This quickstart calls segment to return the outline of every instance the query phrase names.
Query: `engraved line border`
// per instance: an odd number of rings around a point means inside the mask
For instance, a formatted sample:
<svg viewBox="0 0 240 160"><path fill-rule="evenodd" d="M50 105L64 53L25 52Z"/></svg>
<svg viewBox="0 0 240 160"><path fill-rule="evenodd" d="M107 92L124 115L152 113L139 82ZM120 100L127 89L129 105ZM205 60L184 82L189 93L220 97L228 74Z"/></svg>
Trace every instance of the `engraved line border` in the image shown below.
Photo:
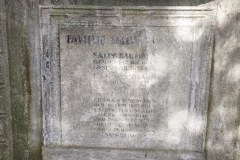
<svg viewBox="0 0 240 160"><path fill-rule="evenodd" d="M217 7L199 7L181 6L176 7L160 6L149 7L141 6L122 6L110 7L98 6L74 5L61 5L57 6L51 5L47 6L43 5L39 5L40 9L65 9L80 10L78 9L85 10L110 10L114 11L119 10L130 10L147 11L153 10L168 11L209 11L207 12L212 11Z"/></svg>
<svg viewBox="0 0 240 160"><path fill-rule="evenodd" d="M182 9L182 6L181 9L171 8L173 9L169 8L164 7L164 8L145 8L137 8L134 10L144 11L157 10L161 10L166 12L167 11L176 11L174 12L181 11L194 11L192 12L201 11L208 11L210 13L210 11L213 11L213 9L200 9L198 8ZM100 9L96 7L95 8L77 7L72 7L74 8L68 7L43 7L40 9L51 9L56 10L61 9L65 9L69 11L69 9L80 10L78 9L87 10L96 10L94 9L103 10L110 10L115 11L114 9L124 10L135 9L133 8L100 8ZM137 25L133 26L133 25L128 26L112 25L105 24L101 25L95 25L98 26L102 26L119 27L144 27L142 26ZM65 16L70 14L51 14L50 12L49 17L55 18L53 17L55 16ZM149 27L178 27L176 26L171 26L167 24L163 26L146 26ZM73 14L77 14L81 16L83 14L81 13L71 13ZM48 25L50 26L52 25L49 20L48 23ZM78 23L70 23L72 26L72 24L79 25ZM94 15L93 17L102 16L100 15ZM60 24L58 19L56 24L58 23ZM148 12L144 14L149 14ZM204 17L204 15L199 17ZM207 15L211 15L212 14L207 14ZM184 16L180 16L181 18ZM190 17L188 18L192 18L194 17ZM66 25L62 25L65 26L66 28ZM85 26L85 25L86 24L82 25ZM89 23L88 26L90 26ZM113 16L116 17L118 16ZM66 24L65 22L64 24ZM60 43L59 44L60 46Z"/></svg>

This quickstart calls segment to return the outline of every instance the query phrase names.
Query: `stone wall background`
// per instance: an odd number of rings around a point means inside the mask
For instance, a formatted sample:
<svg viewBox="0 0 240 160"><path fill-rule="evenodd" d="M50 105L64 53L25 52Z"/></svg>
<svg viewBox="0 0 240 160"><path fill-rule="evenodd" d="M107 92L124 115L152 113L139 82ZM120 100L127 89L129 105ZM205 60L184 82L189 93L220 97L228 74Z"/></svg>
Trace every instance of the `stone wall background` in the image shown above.
<svg viewBox="0 0 240 160"><path fill-rule="evenodd" d="M7 39L6 10L6 6L4 2L5 1L0 1L0 53L0 160L10 160L12 156L12 137L11 130L12 132L11 125L11 115L10 106L11 108L10 99L10 93L9 74L9 70L8 66L9 66L8 60Z"/></svg>
<svg viewBox="0 0 240 160"><path fill-rule="evenodd" d="M6 20L7 26L6 30L8 50L8 57L9 65L7 65L9 70L10 90L11 107L12 119L12 137L13 151L13 156L8 159L18 159L16 158L25 159L28 157L28 151L29 139L28 141L29 133L29 121L28 117L30 108L29 104L31 99L29 97L31 89L29 83L30 82L29 75L29 55L27 39L26 28L26 12L28 7L26 5L26 1L22 1L18 0L16 1L11 0L7 1L1 1L6 4Z"/></svg>
<svg viewBox="0 0 240 160"><path fill-rule="evenodd" d="M237 128L239 128L240 98L240 52L239 43L240 37L239 33L240 29L240 15L239 11L240 7L240 1L236 0L216 0L217 6L216 28L215 39L215 50L213 62L211 96L209 106L209 113L207 147L208 159L231 160L239 159L239 152L240 154L239 145L239 132Z"/></svg>
<svg viewBox="0 0 240 160"><path fill-rule="evenodd" d="M1 35L0 59L1 63L0 72L0 97L1 101L0 106L0 159L16 159L23 160L33 159L40 160L41 156L42 135L41 130L41 100L40 51L38 9L39 5L77 5L105 5L109 6L116 5L130 5L135 6L139 5L148 6L158 6L162 5L167 6L185 6L212 5L217 7L216 26L214 53L212 72L212 76L209 105L207 142L206 149L207 154L206 156L208 160L240 160L240 127L239 123L240 115L240 51L239 37L240 25L240 0L218 0L214 1L206 0L151 0L147 1L141 0L39 0L0 0L1 24L0 31ZM1 143L1 137L4 137L4 143ZM13 155L12 152L12 145L13 147Z"/></svg>

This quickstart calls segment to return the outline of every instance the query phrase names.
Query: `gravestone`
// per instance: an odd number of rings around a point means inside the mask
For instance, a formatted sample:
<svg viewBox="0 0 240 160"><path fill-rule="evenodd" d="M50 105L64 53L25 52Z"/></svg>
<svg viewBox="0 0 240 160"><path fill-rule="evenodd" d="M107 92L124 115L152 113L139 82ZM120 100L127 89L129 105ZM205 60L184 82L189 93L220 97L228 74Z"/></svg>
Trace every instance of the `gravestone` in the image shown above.
<svg viewBox="0 0 240 160"><path fill-rule="evenodd" d="M114 8L102 7L66 7L41 7L42 72L43 100L43 117L44 138L43 157L47 160L52 159L56 160L63 159L67 160L80 159L160 159L205 160L205 142L208 101L208 94L210 78L212 50L213 46L212 13L211 8L195 7L158 7L154 8L136 7L118 7Z"/></svg>

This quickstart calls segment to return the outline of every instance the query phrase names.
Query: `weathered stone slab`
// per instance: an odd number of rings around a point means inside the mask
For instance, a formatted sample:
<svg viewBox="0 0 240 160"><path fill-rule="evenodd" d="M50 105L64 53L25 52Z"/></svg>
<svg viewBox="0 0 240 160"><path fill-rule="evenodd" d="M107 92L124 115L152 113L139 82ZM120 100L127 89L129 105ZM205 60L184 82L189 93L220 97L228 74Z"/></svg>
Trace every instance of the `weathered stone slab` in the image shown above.
<svg viewBox="0 0 240 160"><path fill-rule="evenodd" d="M206 116L208 100L208 89L210 76L213 33L211 29L212 24L210 16L212 10L204 8L150 8L142 10L142 8L67 8L42 9L42 14L48 18L42 17L42 48L43 56L42 60L44 116L45 146L114 148L137 149L146 150L150 149L159 150L185 150L193 153L193 159L198 159L195 152L203 152L206 132ZM173 152L170 157L175 156ZM71 155L69 159L74 159Z"/></svg>
<svg viewBox="0 0 240 160"><path fill-rule="evenodd" d="M193 49L192 47L193 33L193 29L189 28L181 28L190 32L190 41L186 42L173 36L175 28L165 27L155 28L129 27L81 26L73 28L69 27L60 31L61 91L62 125L62 143L68 145L92 146L99 147L142 148L153 148L168 147L178 145L186 134L187 116L191 78L191 65ZM171 118L182 118L181 124L171 124Z"/></svg>

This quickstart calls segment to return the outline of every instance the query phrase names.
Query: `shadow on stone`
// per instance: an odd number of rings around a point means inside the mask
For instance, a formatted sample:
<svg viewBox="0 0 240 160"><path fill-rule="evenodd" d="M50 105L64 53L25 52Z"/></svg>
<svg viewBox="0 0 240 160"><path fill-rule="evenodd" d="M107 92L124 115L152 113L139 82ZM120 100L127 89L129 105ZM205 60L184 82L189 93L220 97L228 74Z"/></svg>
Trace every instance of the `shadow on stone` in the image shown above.
<svg viewBox="0 0 240 160"><path fill-rule="evenodd" d="M149 1L143 0L64 0L53 0L50 2L54 5L87 5L113 6L196 6L204 4L211 2L213 2L213 0L147 0Z"/></svg>

